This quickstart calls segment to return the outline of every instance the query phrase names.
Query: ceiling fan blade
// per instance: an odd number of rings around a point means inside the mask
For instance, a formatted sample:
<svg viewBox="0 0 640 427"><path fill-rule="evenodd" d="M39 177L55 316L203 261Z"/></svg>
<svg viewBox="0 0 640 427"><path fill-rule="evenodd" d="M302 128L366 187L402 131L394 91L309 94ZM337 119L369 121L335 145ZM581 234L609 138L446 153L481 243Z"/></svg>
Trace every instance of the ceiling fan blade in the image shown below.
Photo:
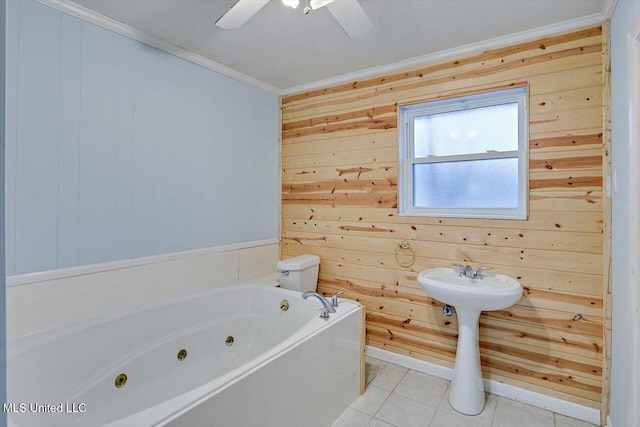
<svg viewBox="0 0 640 427"><path fill-rule="evenodd" d="M314 10L315 10L328 5L329 4L336 0L310 0L309 6Z"/></svg>
<svg viewBox="0 0 640 427"><path fill-rule="evenodd" d="M347 35L351 38L362 36L372 29L373 25L369 18L357 0L337 0L339 1L334 1L327 5L327 7L341 26Z"/></svg>
<svg viewBox="0 0 640 427"><path fill-rule="evenodd" d="M238 28L246 22L256 13L267 4L269 0L238 0L225 14L216 21L217 26L224 29L233 29Z"/></svg>

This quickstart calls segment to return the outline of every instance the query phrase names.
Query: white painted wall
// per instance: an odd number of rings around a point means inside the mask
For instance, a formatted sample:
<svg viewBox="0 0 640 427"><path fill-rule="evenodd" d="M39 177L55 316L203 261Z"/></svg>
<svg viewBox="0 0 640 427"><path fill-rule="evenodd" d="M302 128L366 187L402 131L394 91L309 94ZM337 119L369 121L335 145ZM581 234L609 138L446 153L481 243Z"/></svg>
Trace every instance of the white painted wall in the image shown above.
<svg viewBox="0 0 640 427"><path fill-rule="evenodd" d="M640 1L619 0L611 21L611 77L612 103L611 107L612 123L612 171L616 171L619 190L612 198L612 352L611 375L611 404L610 413L613 426L619 427L627 425L627 408L638 403L629 401L627 392L630 361L627 356L629 335L628 287L639 285L627 283L628 259L628 237L627 227L629 200L625 184L629 178L628 157L629 129L629 113L628 60L628 50L627 35L640 18Z"/></svg>
<svg viewBox="0 0 640 427"><path fill-rule="evenodd" d="M278 97L31 0L9 0L7 45L6 214L7 275L14 275L278 237Z"/></svg>
<svg viewBox="0 0 640 427"><path fill-rule="evenodd" d="M4 183L0 183L0 402L6 402L6 347L6 315L5 278L5 219L4 212L5 208L4 187ZM5 75L6 45L6 0L0 0L0 71L0 104L0 176L4 176L5 128ZM0 414L0 427L4 427L7 423L6 415L4 412Z"/></svg>

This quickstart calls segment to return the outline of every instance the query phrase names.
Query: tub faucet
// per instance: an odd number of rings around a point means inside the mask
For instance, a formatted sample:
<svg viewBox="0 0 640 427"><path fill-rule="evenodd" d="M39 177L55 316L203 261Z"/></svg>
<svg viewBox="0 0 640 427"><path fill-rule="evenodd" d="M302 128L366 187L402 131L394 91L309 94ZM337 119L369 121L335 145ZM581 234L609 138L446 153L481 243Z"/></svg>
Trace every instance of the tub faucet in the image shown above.
<svg viewBox="0 0 640 427"><path fill-rule="evenodd" d="M339 306L339 302L338 297L344 293L343 291L339 291L331 296L331 304L333 307L337 307Z"/></svg>
<svg viewBox="0 0 640 427"><path fill-rule="evenodd" d="M336 311L335 309L327 299L321 295L317 293L308 291L303 293L302 296L303 299L307 299L310 296L316 297L320 301L323 306L323 309L319 317L325 319L329 319L329 313L335 313Z"/></svg>

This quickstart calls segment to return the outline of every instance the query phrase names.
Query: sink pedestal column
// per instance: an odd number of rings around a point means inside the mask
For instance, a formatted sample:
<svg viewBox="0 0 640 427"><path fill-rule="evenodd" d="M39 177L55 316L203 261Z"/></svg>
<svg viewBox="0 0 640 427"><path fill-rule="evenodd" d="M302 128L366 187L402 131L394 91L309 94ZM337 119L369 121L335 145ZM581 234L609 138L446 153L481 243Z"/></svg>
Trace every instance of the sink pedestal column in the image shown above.
<svg viewBox="0 0 640 427"><path fill-rule="evenodd" d="M450 388L449 403L458 412L468 415L476 415L483 411L485 403L485 396L480 365L479 344L479 322L480 310L468 309L460 309L456 308L459 327L459 332L454 371Z"/></svg>

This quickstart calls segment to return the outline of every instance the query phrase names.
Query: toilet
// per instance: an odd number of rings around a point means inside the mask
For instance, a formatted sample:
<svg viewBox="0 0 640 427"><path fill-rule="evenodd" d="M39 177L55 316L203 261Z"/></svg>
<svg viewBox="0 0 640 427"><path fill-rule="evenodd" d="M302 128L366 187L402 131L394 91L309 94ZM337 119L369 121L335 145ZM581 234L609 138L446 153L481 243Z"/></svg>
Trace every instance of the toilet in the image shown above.
<svg viewBox="0 0 640 427"><path fill-rule="evenodd" d="M305 254L299 256L280 261L277 264L281 288L302 292L310 291L315 292L317 288L319 266L320 258L315 255Z"/></svg>

